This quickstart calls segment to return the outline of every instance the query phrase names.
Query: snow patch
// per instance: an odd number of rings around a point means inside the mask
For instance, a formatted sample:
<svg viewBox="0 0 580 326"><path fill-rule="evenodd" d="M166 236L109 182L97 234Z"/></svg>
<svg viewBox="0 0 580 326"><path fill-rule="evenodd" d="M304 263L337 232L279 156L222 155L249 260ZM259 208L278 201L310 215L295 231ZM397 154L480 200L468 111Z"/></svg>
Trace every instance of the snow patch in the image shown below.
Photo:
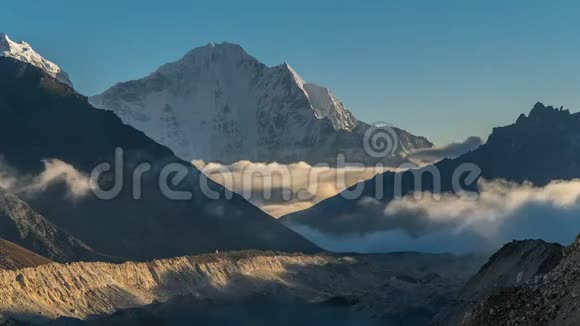
<svg viewBox="0 0 580 326"><path fill-rule="evenodd" d="M12 40L4 33L0 33L0 56L13 58L20 61L31 64L43 70L47 73L61 82L73 87L73 85L67 73L63 71L54 63L44 58L39 54L27 43L23 41L19 43Z"/></svg>

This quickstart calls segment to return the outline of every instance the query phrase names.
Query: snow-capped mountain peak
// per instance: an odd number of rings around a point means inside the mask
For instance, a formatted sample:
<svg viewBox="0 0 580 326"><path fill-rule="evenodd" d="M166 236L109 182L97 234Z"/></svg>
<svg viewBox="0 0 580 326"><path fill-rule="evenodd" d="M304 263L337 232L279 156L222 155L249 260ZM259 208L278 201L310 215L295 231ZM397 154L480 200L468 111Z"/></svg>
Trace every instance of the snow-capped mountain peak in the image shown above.
<svg viewBox="0 0 580 326"><path fill-rule="evenodd" d="M325 87L320 86L314 83L307 83L296 71L291 65L286 62L273 68L282 71L283 74L288 74L297 87L302 91L308 100L310 107L314 112L315 117L319 119L327 119L331 122L334 129L339 130L352 131L358 125L358 121L354 117L344 106L341 101L337 98L331 90Z"/></svg>
<svg viewBox="0 0 580 326"><path fill-rule="evenodd" d="M284 162L335 163L338 153L345 153L353 161L371 164L379 160L390 163L400 161L407 150L433 146L425 139L396 129L402 144L394 146L400 150L387 157L379 159L371 157L364 152L364 134L371 126L357 120L329 88L306 82L288 63L268 67L249 54L239 44L225 43L210 43L187 52L181 59L164 65L143 79L118 84L101 94L90 98L91 103L97 108L114 111L126 124L132 125L160 143L169 147L179 156L189 161L196 160L230 163L242 160L249 160L261 162Z"/></svg>
<svg viewBox="0 0 580 326"><path fill-rule="evenodd" d="M299 74L286 62L281 65L282 70L283 69L286 69L291 75L294 80L301 86L302 86L306 83L305 82Z"/></svg>
<svg viewBox="0 0 580 326"><path fill-rule="evenodd" d="M195 48L189 51L181 60L186 60L195 57L200 57L213 58L213 60L217 62L220 59L229 58L250 57L244 49L240 45L233 43L226 42L220 43L209 42L207 45L200 47Z"/></svg>
<svg viewBox="0 0 580 326"><path fill-rule="evenodd" d="M14 59L31 64L41 69L58 80L69 85L69 86L73 87L72 83L69 78L68 74L60 69L56 64L46 59L39 54L27 43L23 41L19 42L12 41L5 33L0 33L0 56L13 58Z"/></svg>

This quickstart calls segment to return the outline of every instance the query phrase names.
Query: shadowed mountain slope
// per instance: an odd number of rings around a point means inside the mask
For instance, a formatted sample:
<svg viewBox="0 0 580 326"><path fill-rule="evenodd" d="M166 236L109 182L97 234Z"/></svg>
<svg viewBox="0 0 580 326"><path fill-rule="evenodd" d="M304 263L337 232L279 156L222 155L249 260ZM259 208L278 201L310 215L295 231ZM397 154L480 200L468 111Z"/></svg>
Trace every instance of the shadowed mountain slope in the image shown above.
<svg viewBox="0 0 580 326"><path fill-rule="evenodd" d="M133 128L125 125L113 113L94 109L83 96L35 67L10 58L0 58L0 154L20 175L39 175L44 171L43 159L58 159L75 168L80 176L88 176L100 163L107 162L115 166L115 150L120 147L123 151L122 175L109 171L97 180L102 189L112 189L118 176L123 181L120 193L111 200L100 199L91 191L72 199L65 183L52 184L26 199L30 206L52 222L100 252L129 259L146 259L234 249L269 249L287 251L317 251L317 247L267 215L236 194L230 199L225 199L223 187L200 177L200 172L190 164L179 159L168 149L158 144ZM144 162L151 163L151 171L143 174L140 199L134 199L133 178L136 166ZM160 187L160 179L168 179L168 189L192 192L190 200L169 200ZM161 171L172 162L182 166L186 175L182 181L172 185L174 174L161 178ZM210 199L202 192L202 187L217 193L219 199Z"/></svg>
<svg viewBox="0 0 580 326"><path fill-rule="evenodd" d="M526 117L523 113L515 123L504 127L495 128L484 145L455 159L445 159L431 166L409 172L394 173L388 172L351 187L344 192L321 202L311 208L282 217L281 221L288 225L305 225L324 232L341 233L377 231L376 226L377 219L389 223L384 217L384 208L397 194L405 195L415 191L433 191L436 180L429 171L435 168L440 176L440 191L445 192L453 192L453 174L457 173L457 180L464 190L478 191L477 178L468 183L465 182L466 174L458 173L466 164L481 171L480 177L487 179L504 179L517 182L528 181L538 186L543 186L553 180L568 180L580 177L580 113L572 114L568 111L537 103ZM374 208L361 209L361 200L364 196L378 200ZM352 191L360 186L363 190L355 196L346 194ZM420 181L420 187L416 186L416 181Z"/></svg>
<svg viewBox="0 0 580 326"><path fill-rule="evenodd" d="M52 223L47 220L19 198L0 189L0 237L50 259L59 262L86 261L114 261L117 259L98 254L81 241L67 233Z"/></svg>

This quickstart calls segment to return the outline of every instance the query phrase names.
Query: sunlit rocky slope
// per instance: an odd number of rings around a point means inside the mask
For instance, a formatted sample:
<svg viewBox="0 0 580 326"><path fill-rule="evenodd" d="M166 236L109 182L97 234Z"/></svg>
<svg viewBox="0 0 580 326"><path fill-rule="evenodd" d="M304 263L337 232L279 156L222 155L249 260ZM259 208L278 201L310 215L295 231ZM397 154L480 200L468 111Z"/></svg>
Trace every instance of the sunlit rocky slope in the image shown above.
<svg viewBox="0 0 580 326"><path fill-rule="evenodd" d="M180 295L192 295L199 299L215 299L242 300L257 294L264 296L275 296L315 303L327 302L367 312L371 316L386 321L404 319L410 315L425 322L453 295L476 269L480 261L477 257L456 257L444 255L400 254L357 256L310 255L247 251L222 254L174 258L143 263L127 263L118 265L106 263L91 263L53 264L13 271L0 271L0 315L24 321L47 321L64 316L86 319L92 316L106 315L128 308L139 307L158 302L163 302Z"/></svg>

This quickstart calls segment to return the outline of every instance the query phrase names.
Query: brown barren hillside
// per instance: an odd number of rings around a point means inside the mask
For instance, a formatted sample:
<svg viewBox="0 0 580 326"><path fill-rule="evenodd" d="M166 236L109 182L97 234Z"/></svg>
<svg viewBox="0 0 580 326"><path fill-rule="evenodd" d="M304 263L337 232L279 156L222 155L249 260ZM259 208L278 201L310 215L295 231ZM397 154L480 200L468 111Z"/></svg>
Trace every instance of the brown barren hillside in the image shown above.
<svg viewBox="0 0 580 326"><path fill-rule="evenodd" d="M52 263L52 261L19 246L11 242L1 239L0 240L0 269L4 269L13 270L28 267L34 267L46 264Z"/></svg>
<svg viewBox="0 0 580 326"><path fill-rule="evenodd" d="M364 311L382 321L405 320L411 311L423 311L422 326L444 305L450 303L441 298L453 297L479 266L479 259L436 255L400 254L339 256L327 254L310 255L275 252L243 251L157 260L149 262L128 262L123 264L89 263L52 264L12 271L0 271L0 315L26 322L46 322L61 317L84 319L94 316L106 316L122 310L164 302L179 296L192 296L200 300L230 300L241 302L255 295L271 298L277 297L317 304L324 303L341 306L357 311ZM390 300L395 294L398 300Z"/></svg>

